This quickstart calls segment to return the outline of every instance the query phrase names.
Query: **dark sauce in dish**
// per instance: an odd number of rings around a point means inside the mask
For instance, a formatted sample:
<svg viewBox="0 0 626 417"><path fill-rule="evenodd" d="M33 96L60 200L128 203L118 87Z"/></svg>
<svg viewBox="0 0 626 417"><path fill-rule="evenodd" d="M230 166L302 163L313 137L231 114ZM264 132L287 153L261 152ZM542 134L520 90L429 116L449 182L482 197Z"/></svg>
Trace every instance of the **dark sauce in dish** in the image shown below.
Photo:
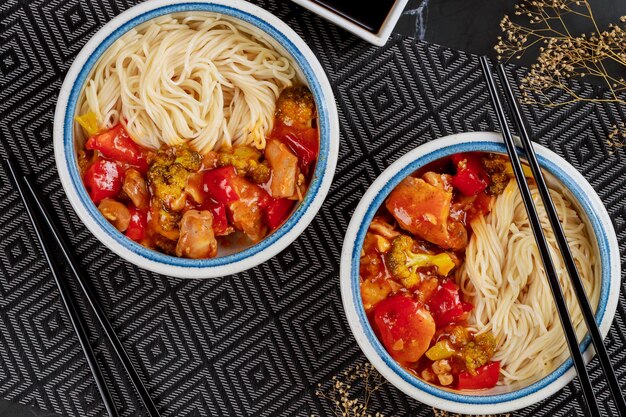
<svg viewBox="0 0 626 417"><path fill-rule="evenodd" d="M379 31L392 8L396 0L380 0L364 5L363 3L349 0L312 0L316 3L334 12L371 32L376 33Z"/></svg>

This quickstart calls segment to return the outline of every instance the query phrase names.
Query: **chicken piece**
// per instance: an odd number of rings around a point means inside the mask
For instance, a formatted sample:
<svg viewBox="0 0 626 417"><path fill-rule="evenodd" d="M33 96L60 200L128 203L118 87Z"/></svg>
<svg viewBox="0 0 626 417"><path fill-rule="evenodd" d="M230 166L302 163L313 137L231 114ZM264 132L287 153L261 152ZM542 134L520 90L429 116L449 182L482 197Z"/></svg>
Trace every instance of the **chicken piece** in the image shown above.
<svg viewBox="0 0 626 417"><path fill-rule="evenodd" d="M239 199L228 204L228 208L231 215L232 223L235 228L245 234L254 242L260 241L267 234L267 228L263 221L262 214L262 210L260 206L260 202L267 198L267 194L257 185L252 183L241 177L236 177L232 179L232 184L239 198Z"/></svg>
<svg viewBox="0 0 626 417"><path fill-rule="evenodd" d="M122 189L136 207L142 209L148 207L150 199L146 182L139 171L133 168L129 168L126 172Z"/></svg>
<svg viewBox="0 0 626 417"><path fill-rule="evenodd" d="M389 283L386 279L378 279L374 280L370 279L361 281L360 288L363 304L366 312L370 312L378 303L387 298L387 296L393 291Z"/></svg>
<svg viewBox="0 0 626 417"><path fill-rule="evenodd" d="M375 217L370 224L369 229L370 231L379 235L389 240L391 240L400 235L400 232L398 231L391 225L382 218L380 217Z"/></svg>
<svg viewBox="0 0 626 417"><path fill-rule="evenodd" d="M298 159L289 149L285 144L275 140L270 140L267 144L265 151L266 158L270 165L271 169L270 191L273 198L293 198L296 193L296 189L298 181L299 172L298 163Z"/></svg>
<svg viewBox="0 0 626 417"><path fill-rule="evenodd" d="M98 209L107 220L112 224L121 232L125 232L129 225L131 217L130 212L125 205L115 200L108 198L101 200L98 206Z"/></svg>
<svg viewBox="0 0 626 417"><path fill-rule="evenodd" d="M210 258L217 256L217 242L214 235L213 228L213 217L210 211L206 210L202 211L194 210L188 210L183 215L180 224L180 236L175 250L176 256L195 259Z"/></svg>
<svg viewBox="0 0 626 417"><path fill-rule="evenodd" d="M316 118L315 108L315 104L313 96L309 89L304 85L289 87L282 91L277 101L275 114L277 119L286 126L292 126L301 129L306 129L312 127L312 121Z"/></svg>
<svg viewBox="0 0 626 417"><path fill-rule="evenodd" d="M430 171L422 174L422 179L429 184L436 187L448 192L452 192L453 188L451 183L452 179L452 176L447 174L438 174L434 172Z"/></svg>
<svg viewBox="0 0 626 417"><path fill-rule="evenodd" d="M368 232L365 237L362 251L360 259L360 274L363 279L375 281L384 280L390 276L384 261L384 252L388 250L389 242L387 239L374 233Z"/></svg>
<svg viewBox="0 0 626 417"><path fill-rule="evenodd" d="M449 218L452 192L430 184L422 179L413 177L407 177L392 191L386 201L386 207L397 221L400 227L421 238L437 245L444 249L461 250L467 246L467 231L462 223Z"/></svg>
<svg viewBox="0 0 626 417"><path fill-rule="evenodd" d="M152 248L155 248L162 252L170 255L175 256L176 250L177 241L171 240L163 236L158 234L154 234L151 238Z"/></svg>
<svg viewBox="0 0 626 417"><path fill-rule="evenodd" d="M191 174L188 178L187 183L185 187L185 192L195 203L200 204L204 202L203 179L203 172Z"/></svg>

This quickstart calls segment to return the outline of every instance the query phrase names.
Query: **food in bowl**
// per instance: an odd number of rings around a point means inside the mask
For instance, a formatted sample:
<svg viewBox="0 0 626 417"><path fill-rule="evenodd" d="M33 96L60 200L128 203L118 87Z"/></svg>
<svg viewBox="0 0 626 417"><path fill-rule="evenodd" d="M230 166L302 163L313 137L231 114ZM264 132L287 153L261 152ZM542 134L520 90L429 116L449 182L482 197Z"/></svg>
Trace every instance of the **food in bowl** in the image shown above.
<svg viewBox="0 0 626 417"><path fill-rule="evenodd" d="M81 177L91 199L105 218L127 237L146 247L174 256L199 259L219 256L219 247L237 244L242 247L256 243L283 224L306 193L312 178L319 151L316 104L312 94L299 75L294 64L265 39L259 29L233 18L216 13L176 13L148 21L120 37L102 56L91 73L79 98L75 132Z"/></svg>
<svg viewBox="0 0 626 417"><path fill-rule="evenodd" d="M360 293L363 306L374 332L390 356L412 374L431 384L455 390L479 390L517 383L529 384L551 372L568 358L567 347L533 236L508 158L500 154L485 152L466 152L444 157L418 169L395 186L373 218L365 235L359 262ZM590 232L569 195L563 190L551 189L551 193L592 306L598 305L601 277L599 257L590 239ZM585 334L585 326L556 244L529 169L524 167L551 248L562 286L579 338Z"/></svg>

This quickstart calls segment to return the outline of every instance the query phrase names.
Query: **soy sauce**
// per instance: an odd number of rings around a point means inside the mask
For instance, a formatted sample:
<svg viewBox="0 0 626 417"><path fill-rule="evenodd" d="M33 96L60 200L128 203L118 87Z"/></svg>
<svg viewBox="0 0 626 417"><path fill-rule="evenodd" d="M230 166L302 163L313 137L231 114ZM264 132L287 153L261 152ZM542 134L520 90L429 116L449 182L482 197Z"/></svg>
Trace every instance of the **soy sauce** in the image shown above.
<svg viewBox="0 0 626 417"><path fill-rule="evenodd" d="M378 0L370 3L364 4L360 2L352 0L312 0L316 3L330 10L355 23L373 33L377 33L380 29L396 0Z"/></svg>

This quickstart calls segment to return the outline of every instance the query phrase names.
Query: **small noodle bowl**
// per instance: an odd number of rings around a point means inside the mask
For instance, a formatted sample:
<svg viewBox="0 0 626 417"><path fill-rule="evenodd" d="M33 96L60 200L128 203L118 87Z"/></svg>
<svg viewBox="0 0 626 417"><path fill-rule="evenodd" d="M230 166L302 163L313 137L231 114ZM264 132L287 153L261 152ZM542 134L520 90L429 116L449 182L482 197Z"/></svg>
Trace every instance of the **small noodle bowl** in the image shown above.
<svg viewBox="0 0 626 417"><path fill-rule="evenodd" d="M99 30L83 48L69 70L62 86L56 109L54 125L54 147L57 167L62 184L70 202L81 220L97 238L115 253L136 265L162 274L186 278L206 278L237 273L255 266L271 258L285 248L300 235L316 215L330 187L335 169L338 152L339 138L338 116L332 89L323 69L311 50L299 36L283 22L269 12L242 0L228 0L202 1L150 0L129 9L116 17ZM276 230L254 245L230 248L226 255L210 259L184 259L164 254L144 247L121 234L101 214L92 202L82 181L77 162L77 153L74 129L79 97L87 79L99 59L115 41L130 30L146 22L164 15L187 12L191 13L214 12L239 20L260 30L286 56L290 57L313 96L317 107L319 136L319 152L317 161L308 189L301 202L287 220Z"/></svg>
<svg viewBox="0 0 626 417"><path fill-rule="evenodd" d="M381 174L366 192L355 211L347 231L342 252L340 280L343 304L352 331L360 347L368 359L387 380L412 398L434 407L456 413L469 414L483 414L506 413L535 404L560 390L576 375L570 358L558 365L555 370L539 379L525 384L517 382L510 386L500 385L490 389L470 391L456 391L429 384L406 370L392 358L375 334L367 318L361 297L359 267L361 252L365 235L373 218L391 191L406 177L418 169L440 158L463 152L483 152L507 154L500 134L477 132L449 136L429 142L409 152L394 163ZM596 313L596 319L603 337L607 334L616 311L620 288L620 257L616 235L606 209L592 187L574 167L553 152L539 145L535 145L535 150L549 185L569 191L573 202L590 232L590 239L600 255L601 271L600 295ZM586 361L590 360L593 353L588 334L580 345Z"/></svg>

